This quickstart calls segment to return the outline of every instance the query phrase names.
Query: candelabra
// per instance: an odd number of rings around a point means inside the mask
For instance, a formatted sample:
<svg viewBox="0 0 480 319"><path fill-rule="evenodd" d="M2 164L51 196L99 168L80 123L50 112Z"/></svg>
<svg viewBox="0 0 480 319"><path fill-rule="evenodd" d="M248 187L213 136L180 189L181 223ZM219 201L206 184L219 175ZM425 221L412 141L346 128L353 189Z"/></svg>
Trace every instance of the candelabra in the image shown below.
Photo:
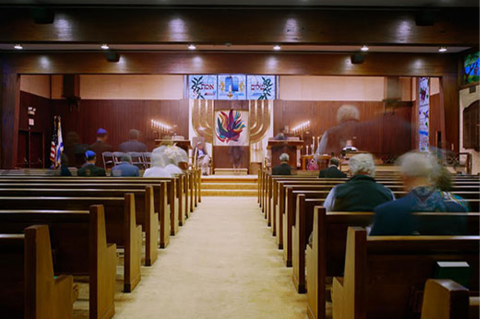
<svg viewBox="0 0 480 319"><path fill-rule="evenodd" d="M304 122L299 125L298 125L292 129L293 134L297 135L301 135L306 132L310 130L310 121L305 121L307 122Z"/></svg>
<svg viewBox="0 0 480 319"><path fill-rule="evenodd" d="M151 127L154 131L154 132L166 134L170 132L172 128L172 127L159 121L151 119Z"/></svg>

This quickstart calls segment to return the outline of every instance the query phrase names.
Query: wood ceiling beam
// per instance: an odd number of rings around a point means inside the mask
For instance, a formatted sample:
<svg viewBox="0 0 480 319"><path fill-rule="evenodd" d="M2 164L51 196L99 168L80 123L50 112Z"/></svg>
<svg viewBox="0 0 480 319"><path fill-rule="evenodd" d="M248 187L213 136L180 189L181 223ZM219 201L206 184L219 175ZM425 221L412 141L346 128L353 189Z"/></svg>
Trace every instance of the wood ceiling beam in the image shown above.
<svg viewBox="0 0 480 319"><path fill-rule="evenodd" d="M242 9L222 8L203 9L105 8L59 8L55 10L55 23L40 25L33 22L28 9L3 7L0 11L0 43L84 43L163 44L173 43L222 44L226 43L255 45L268 44L295 44L340 45L356 44L385 45L478 46L479 32L478 7L470 9L460 8L435 9L436 23L432 26L416 26L415 17L419 12L415 9L321 9L312 8L306 9L258 9L246 8Z"/></svg>

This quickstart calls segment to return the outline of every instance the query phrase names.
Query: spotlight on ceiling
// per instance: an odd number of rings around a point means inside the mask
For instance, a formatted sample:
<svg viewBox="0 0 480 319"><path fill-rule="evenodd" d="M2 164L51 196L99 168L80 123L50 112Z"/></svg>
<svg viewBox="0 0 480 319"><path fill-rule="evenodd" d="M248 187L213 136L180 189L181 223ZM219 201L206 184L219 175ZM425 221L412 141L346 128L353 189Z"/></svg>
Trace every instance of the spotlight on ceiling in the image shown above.
<svg viewBox="0 0 480 319"><path fill-rule="evenodd" d="M190 44L188 47L189 50L196 50L196 46L194 44Z"/></svg>
<svg viewBox="0 0 480 319"><path fill-rule="evenodd" d="M21 50L23 49L23 46L20 44L16 44L14 47L14 49Z"/></svg>
<svg viewBox="0 0 480 319"><path fill-rule="evenodd" d="M120 56L117 52L113 51L106 51L105 53L105 57L108 63L109 62L119 62L120 60Z"/></svg>
<svg viewBox="0 0 480 319"><path fill-rule="evenodd" d="M101 49L106 50L110 49L109 48L108 44L102 44L101 47Z"/></svg>
<svg viewBox="0 0 480 319"><path fill-rule="evenodd" d="M363 45L360 50L364 52L365 52L369 50L369 47L365 45Z"/></svg>
<svg viewBox="0 0 480 319"><path fill-rule="evenodd" d="M442 53L444 52L447 52L447 48L445 47L441 47L437 50Z"/></svg>
<svg viewBox="0 0 480 319"><path fill-rule="evenodd" d="M279 45L275 45L273 48L273 50L277 51L281 50L281 46Z"/></svg>

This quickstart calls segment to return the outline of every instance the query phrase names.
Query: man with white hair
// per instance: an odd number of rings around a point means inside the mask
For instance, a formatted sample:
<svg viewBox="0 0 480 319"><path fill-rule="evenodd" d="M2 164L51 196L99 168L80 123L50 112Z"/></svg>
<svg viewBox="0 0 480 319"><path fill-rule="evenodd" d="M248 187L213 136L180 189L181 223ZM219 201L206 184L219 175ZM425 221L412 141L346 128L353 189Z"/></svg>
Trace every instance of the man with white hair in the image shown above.
<svg viewBox="0 0 480 319"><path fill-rule="evenodd" d="M291 175L291 168L288 162L289 162L289 155L285 153L282 153L279 157L281 164L272 168L272 175Z"/></svg>
<svg viewBox="0 0 480 319"><path fill-rule="evenodd" d="M331 190L326 199L324 205L327 211L372 211L376 206L393 200L394 196L391 190L376 182L374 178L375 167L372 154L360 154L352 157L349 161L350 170L352 174L352 178L344 184L337 185Z"/></svg>
<svg viewBox="0 0 480 319"><path fill-rule="evenodd" d="M451 218L439 220L427 225L418 224L411 214L413 212L464 212L468 211L468 207L461 197L438 190L435 186L435 182L438 178L438 174L441 174L441 167L436 158L427 153L411 152L402 156L399 160L404 187L409 194L395 201L381 205L375 208L374 220L370 235L410 235L416 232L427 235L448 235L463 234L465 229L465 221L463 217L455 216Z"/></svg>

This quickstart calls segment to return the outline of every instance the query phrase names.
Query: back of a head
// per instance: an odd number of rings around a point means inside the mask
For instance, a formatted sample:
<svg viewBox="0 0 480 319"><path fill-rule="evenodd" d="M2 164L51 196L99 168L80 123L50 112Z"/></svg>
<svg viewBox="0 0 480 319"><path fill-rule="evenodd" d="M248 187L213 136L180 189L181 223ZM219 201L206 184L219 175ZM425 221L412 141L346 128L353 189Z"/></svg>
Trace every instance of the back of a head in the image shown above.
<svg viewBox="0 0 480 319"><path fill-rule="evenodd" d="M85 153L85 157L87 161L92 161L96 159L96 153L90 150L87 150Z"/></svg>
<svg viewBox="0 0 480 319"><path fill-rule="evenodd" d="M280 161L283 162L288 162L289 160L289 155L285 153L282 153L279 157Z"/></svg>
<svg viewBox="0 0 480 319"><path fill-rule="evenodd" d="M397 163L400 167L400 171L404 176L412 178L425 178L431 182L434 182L438 174L440 174L440 166L437 161L436 158L428 153L414 152L410 152L405 154L398 159Z"/></svg>
<svg viewBox="0 0 480 319"><path fill-rule="evenodd" d="M338 158L334 157L330 159L330 165L334 165L338 167L340 164L340 160Z"/></svg>
<svg viewBox="0 0 480 319"><path fill-rule="evenodd" d="M103 128L99 128L97 131L96 135L98 135L96 136L100 138L104 138L106 137L108 132L104 129Z"/></svg>
<svg viewBox="0 0 480 319"><path fill-rule="evenodd" d="M354 156L349 159L349 164L350 170L352 173L352 175L365 175L374 176L375 170L375 166L373 158L371 154L359 154Z"/></svg>
<svg viewBox="0 0 480 319"><path fill-rule="evenodd" d="M122 154L121 161L124 162L130 163L132 160L131 161L131 156L127 154L124 154L123 156Z"/></svg>
<svg viewBox="0 0 480 319"><path fill-rule="evenodd" d="M346 105L341 106L337 111L337 122L340 123L350 120L357 120L357 122L360 118L360 114L359 111L357 107L353 105L346 104Z"/></svg>
<svg viewBox="0 0 480 319"><path fill-rule="evenodd" d="M129 139L133 140L137 140L139 137L140 133L139 131L135 129L131 129L129 132Z"/></svg>

